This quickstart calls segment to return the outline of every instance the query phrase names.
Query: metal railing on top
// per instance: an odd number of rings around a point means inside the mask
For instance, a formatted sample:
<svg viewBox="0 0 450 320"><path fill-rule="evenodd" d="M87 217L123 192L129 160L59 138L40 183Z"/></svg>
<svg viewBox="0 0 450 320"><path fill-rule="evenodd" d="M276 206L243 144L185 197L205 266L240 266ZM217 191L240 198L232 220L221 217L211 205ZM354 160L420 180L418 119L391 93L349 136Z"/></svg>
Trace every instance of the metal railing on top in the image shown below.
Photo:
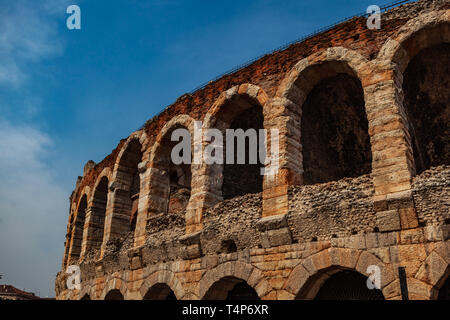
<svg viewBox="0 0 450 320"><path fill-rule="evenodd" d="M187 93L181 96L181 97L187 94L191 95L223 77L234 73L248 66L267 55L269 55L279 51L283 51L293 44L300 43L313 37L320 34L330 30L341 24L349 21L355 18L366 17L370 15L366 12L362 12L340 20L330 25L317 29L313 32L278 47L271 51L258 56L246 62L236 66L208 81L203 83ZM402 0L388 3L380 6L381 13L382 13L392 8L406 3L417 2L417 0ZM169 105L155 115L143 125L140 129L142 129L147 124L158 117L165 109L171 105Z"/></svg>

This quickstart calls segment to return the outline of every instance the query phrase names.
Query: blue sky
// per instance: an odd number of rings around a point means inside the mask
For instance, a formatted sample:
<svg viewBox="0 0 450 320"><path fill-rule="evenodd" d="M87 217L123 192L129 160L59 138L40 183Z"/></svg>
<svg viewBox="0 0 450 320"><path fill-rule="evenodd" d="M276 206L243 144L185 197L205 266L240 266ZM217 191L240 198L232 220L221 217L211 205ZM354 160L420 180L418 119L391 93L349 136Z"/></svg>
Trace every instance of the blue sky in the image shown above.
<svg viewBox="0 0 450 320"><path fill-rule="evenodd" d="M245 1L193 1L159 0L152 1L124 0L107 1L103 0L0 0L0 273L5 275L1 281L27 290L36 291L42 296L54 296L54 278L60 268L69 206L69 196L87 160L100 161L114 149L120 140L139 128L144 122L173 102L181 95L231 68L324 26L356 13L363 12L371 4L383 4L388 1L343 0L339 1L279 1L273 0ZM81 30L67 30L66 25L66 7L75 3L81 7Z"/></svg>

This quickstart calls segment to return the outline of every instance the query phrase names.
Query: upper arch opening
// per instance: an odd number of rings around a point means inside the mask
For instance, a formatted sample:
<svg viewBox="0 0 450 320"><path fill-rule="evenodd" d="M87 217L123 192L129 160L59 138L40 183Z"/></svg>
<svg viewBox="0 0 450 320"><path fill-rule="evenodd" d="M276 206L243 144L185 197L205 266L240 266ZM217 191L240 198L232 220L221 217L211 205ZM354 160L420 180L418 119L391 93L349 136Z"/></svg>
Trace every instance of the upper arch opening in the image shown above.
<svg viewBox="0 0 450 320"><path fill-rule="evenodd" d="M158 201L153 201L153 205L149 209L153 215L162 214L173 214L177 215L185 211L190 199L191 193L191 187L192 173L191 169L192 157L192 152L181 147L176 157L190 159L191 164L184 161L180 164L176 163L172 157L172 151L177 151L173 148L182 141L186 143L184 135L179 141L172 141L172 135L175 130L182 129L191 136L189 129L184 124L176 123L167 130L158 142L158 146L155 152L152 165L154 169L151 179L152 195ZM192 144L190 148L192 151Z"/></svg>
<svg viewBox="0 0 450 320"><path fill-rule="evenodd" d="M296 82L297 87L307 94L304 101L296 101L301 107L301 140L303 160L303 184L310 184L322 183L339 180L346 177L357 177L371 172L372 159L370 141L368 130L368 122L365 110L364 92L360 81L355 72L344 62L333 61L311 66L306 69L299 77Z"/></svg>
<svg viewBox="0 0 450 320"><path fill-rule="evenodd" d="M123 190L119 190L116 194L116 202L119 201L122 205L120 210L123 211L124 215L129 216L129 221L128 230L134 231L136 224L140 191L140 176L138 168L138 164L142 161L142 146L138 139L132 139L127 146L119 162L117 176L119 176L120 181L127 187Z"/></svg>
<svg viewBox="0 0 450 320"><path fill-rule="evenodd" d="M409 63L404 73L403 89L404 95L404 105L407 117L416 172L417 175L433 166L450 165L450 47L450 43L442 43L421 50Z"/></svg>
<svg viewBox="0 0 450 320"><path fill-rule="evenodd" d="M87 196L85 193L81 198L78 206L72 233L72 240L71 238L72 243L70 259L71 262L77 262L80 257L82 247L83 235L85 221L85 217L87 206Z"/></svg>

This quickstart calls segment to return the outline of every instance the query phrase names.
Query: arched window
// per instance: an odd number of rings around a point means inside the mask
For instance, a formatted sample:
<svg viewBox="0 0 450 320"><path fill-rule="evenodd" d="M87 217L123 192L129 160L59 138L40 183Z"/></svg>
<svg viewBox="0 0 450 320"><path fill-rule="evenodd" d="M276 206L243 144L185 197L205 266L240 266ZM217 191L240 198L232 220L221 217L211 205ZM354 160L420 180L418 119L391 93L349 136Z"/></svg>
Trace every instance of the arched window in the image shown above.
<svg viewBox="0 0 450 320"><path fill-rule="evenodd" d="M81 199L79 203L74 223L73 227L71 243L70 256L69 262L77 262L80 257L81 249L82 245L83 235L85 220L85 216L87 205L87 197L85 193Z"/></svg>
<svg viewBox="0 0 450 320"><path fill-rule="evenodd" d="M433 166L450 165L450 46L449 42L432 46L422 50L410 61L404 73L403 89L404 93L404 104L407 115L416 171L417 175Z"/></svg>
<svg viewBox="0 0 450 320"><path fill-rule="evenodd" d="M91 214L89 223L88 228L87 247L87 251L92 249L97 250L101 247L103 241L106 210L108 194L108 179L106 176L102 177L94 192L90 215Z"/></svg>
<svg viewBox="0 0 450 320"><path fill-rule="evenodd" d="M311 67L304 77L321 78L312 88L302 106L301 129L301 139L304 171L303 176L304 184L313 184L339 180L346 177L355 177L370 173L372 160L370 141L368 130L368 121L366 115L363 89L360 81L352 70L346 65L335 62L330 62Z"/></svg>
<svg viewBox="0 0 450 320"><path fill-rule="evenodd" d="M119 165L117 170L116 181L124 186L116 191L114 207L114 212L118 218L120 216L128 217L127 225L116 226L116 229L121 233L128 231L134 231L136 226L136 222L140 192L140 178L138 169L138 165L142 160L142 146L138 139L132 139L129 143L120 160ZM123 221L118 221L119 224L123 224Z"/></svg>
<svg viewBox="0 0 450 320"><path fill-rule="evenodd" d="M254 132L256 139L254 143L250 138L245 137L245 144L243 149L238 149L238 138L234 138L234 142L231 142L234 147L234 158L231 164L226 162L227 147L229 142L229 138L225 133L224 146L224 160L222 193L223 199L228 199L250 193L258 193L262 191L263 176L261 174L260 170L263 166L259 160L259 148L264 148L264 146L259 144L259 130L264 128L263 123L263 118L262 107L258 105L253 105L238 114L233 118L228 129L235 130L236 133L240 128L244 132ZM257 144L256 153L257 163L253 164L250 163L250 156L251 144ZM245 164L238 163L238 156L245 152ZM231 105L227 108L235 108L235 106Z"/></svg>
<svg viewBox="0 0 450 320"><path fill-rule="evenodd" d="M153 161L154 170L151 179L151 193L153 198L157 199L149 209L152 214L180 214L186 209L191 195L191 181L192 177L191 170L191 164L187 163L175 164L172 158L172 152L175 146L179 144L179 141L171 141L172 133L177 129L189 130L181 125L174 125L164 135L159 143L159 147L155 150L155 157ZM180 158L184 157L183 150L180 150ZM190 155L192 163L192 155Z"/></svg>

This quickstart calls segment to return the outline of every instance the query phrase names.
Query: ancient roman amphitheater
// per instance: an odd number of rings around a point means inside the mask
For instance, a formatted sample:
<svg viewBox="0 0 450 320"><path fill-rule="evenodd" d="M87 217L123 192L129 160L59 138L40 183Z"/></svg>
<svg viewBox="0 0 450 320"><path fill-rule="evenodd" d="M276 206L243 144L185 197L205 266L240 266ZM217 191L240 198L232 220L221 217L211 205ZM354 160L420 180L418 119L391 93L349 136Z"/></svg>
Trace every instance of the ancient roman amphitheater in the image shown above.
<svg viewBox="0 0 450 320"><path fill-rule="evenodd" d="M412 2L383 12L380 30L367 29L365 17L354 18L265 56L208 84L195 92L183 96L123 141L101 163L87 162L70 199L70 208L62 267L56 278L55 288L57 299L404 299L449 299L450 226L450 0ZM195 120L201 120L204 128L279 129L279 170L276 175L260 175L261 165L174 164L170 157L172 147L171 134L175 128L185 128L193 132ZM66 267L79 264L81 271L81 289L68 290ZM379 266L380 289L368 290L366 282L372 266Z"/></svg>

